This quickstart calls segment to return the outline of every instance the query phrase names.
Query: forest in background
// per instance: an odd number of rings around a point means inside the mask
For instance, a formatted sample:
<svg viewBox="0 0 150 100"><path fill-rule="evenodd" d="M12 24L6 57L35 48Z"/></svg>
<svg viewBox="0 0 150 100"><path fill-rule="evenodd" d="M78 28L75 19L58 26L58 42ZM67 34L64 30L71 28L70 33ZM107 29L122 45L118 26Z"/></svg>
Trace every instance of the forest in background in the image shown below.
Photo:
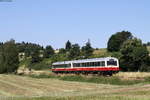
<svg viewBox="0 0 150 100"><path fill-rule="evenodd" d="M72 44L69 40L65 43L65 47L55 50L54 49L50 44L45 47L35 43L31 43L25 42L17 43L12 39L4 43L2 41L0 44L0 73L16 73L18 68L24 67L29 69L30 70L34 69L35 70L39 70L50 69L53 62L60 61L72 60L83 59L93 58L106 57L110 56L118 58L120 62L120 65L121 71L138 72L136 71L146 72L150 71L150 61L149 50L150 42L146 43L143 43L141 39L138 38L133 36L131 32L125 31L120 31L122 32L117 32L110 37L109 38L106 49L93 48L89 40L84 46L80 47L80 45L76 43Z"/></svg>

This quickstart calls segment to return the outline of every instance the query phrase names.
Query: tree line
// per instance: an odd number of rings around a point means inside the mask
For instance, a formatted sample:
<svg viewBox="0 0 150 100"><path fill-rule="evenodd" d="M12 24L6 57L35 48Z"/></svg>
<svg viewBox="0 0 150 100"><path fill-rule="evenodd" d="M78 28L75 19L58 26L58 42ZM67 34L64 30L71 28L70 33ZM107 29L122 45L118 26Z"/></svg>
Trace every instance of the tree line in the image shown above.
<svg viewBox="0 0 150 100"><path fill-rule="evenodd" d="M93 53L95 49L92 47L90 42L88 41L84 46L80 47L80 45L76 43L72 44L69 40L65 43L65 47L57 50L53 50L55 49L50 45L46 45L48 46L44 47L38 44L25 42L19 43L15 43L15 40L11 39L11 40L4 43L0 42L0 73L15 73L19 67L19 63L23 61L29 60L29 64L26 66L30 69L41 69L41 67L49 67L49 66L51 62L62 61L71 60L82 59L93 58L95 57ZM110 54L106 56L113 56L118 58L120 62L120 67L122 71L150 71L150 60L149 53L147 49L147 47L150 43L145 44L141 42L143 41L133 36L131 32L125 31L120 31L122 32L117 32L110 37L107 44L107 53ZM50 62L45 64L45 62L42 62L46 59L50 60Z"/></svg>
<svg viewBox="0 0 150 100"><path fill-rule="evenodd" d="M108 42L107 49L110 52L115 52L119 53L119 56L118 57L120 62L120 66L122 71L150 71L150 59L149 52L147 48L148 45L149 47L149 42L146 44L142 43L142 40L139 39L133 36L131 32L125 31L121 31L123 32L118 32L112 35L109 40Z"/></svg>
<svg viewBox="0 0 150 100"><path fill-rule="evenodd" d="M45 48L42 46L38 44L32 43L24 43L26 42L19 43L15 43L15 40L11 39L11 40L4 43L1 42L0 45L0 73L12 73L16 72L19 66L19 62L20 62L23 60L29 60L29 64L26 66L30 69L42 69L43 65L44 66L48 68L50 63L46 64L42 62L45 59L50 59L51 61L51 63L57 61L81 59L88 58L92 55L93 49L91 46L90 42L87 42L85 46L81 47L77 43L73 44L68 40L65 45L67 45L63 48L60 48L58 53L55 53L55 51L51 45L47 45ZM24 59L21 59L22 58Z"/></svg>

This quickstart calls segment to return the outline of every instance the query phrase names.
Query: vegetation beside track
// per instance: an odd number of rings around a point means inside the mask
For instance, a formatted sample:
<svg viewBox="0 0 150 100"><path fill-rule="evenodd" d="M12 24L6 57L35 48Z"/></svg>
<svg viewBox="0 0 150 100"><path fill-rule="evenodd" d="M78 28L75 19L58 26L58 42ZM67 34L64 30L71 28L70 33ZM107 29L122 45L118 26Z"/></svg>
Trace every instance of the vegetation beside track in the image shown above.
<svg viewBox="0 0 150 100"><path fill-rule="evenodd" d="M101 76L87 75L89 76L85 75L80 75L68 74L64 75L66 74L57 74L59 75L53 74L49 74L41 73L43 74L34 75L36 74L28 75L33 78L39 78L37 79L44 78L52 78L66 81L70 81L83 82L93 83L102 84L120 85L132 85L142 83L150 83L150 74L147 75L146 73L144 77L141 72L141 76L140 78L140 73L134 73L138 76L133 77L132 75L132 77L128 77L128 80L126 75L126 79L123 75L123 73L120 73L110 77L111 76ZM124 73L125 75L127 74L125 73ZM129 74L128 72L129 76L131 73ZM133 73L132 74L133 76Z"/></svg>

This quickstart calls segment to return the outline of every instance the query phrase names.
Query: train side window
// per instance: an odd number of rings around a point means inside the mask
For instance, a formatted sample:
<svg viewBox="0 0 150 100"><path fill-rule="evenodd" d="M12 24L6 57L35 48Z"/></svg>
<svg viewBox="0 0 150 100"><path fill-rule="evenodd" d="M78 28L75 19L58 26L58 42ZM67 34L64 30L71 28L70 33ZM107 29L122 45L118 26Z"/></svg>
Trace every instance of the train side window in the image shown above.
<svg viewBox="0 0 150 100"><path fill-rule="evenodd" d="M91 62L89 62L89 68L91 66Z"/></svg>
<svg viewBox="0 0 150 100"><path fill-rule="evenodd" d="M98 66L100 66L100 62L98 62Z"/></svg>
<svg viewBox="0 0 150 100"><path fill-rule="evenodd" d="M78 62L77 67L81 67L81 64L79 63Z"/></svg>
<svg viewBox="0 0 150 100"><path fill-rule="evenodd" d="M80 67L80 63L74 63L73 66L76 67Z"/></svg>
<svg viewBox="0 0 150 100"><path fill-rule="evenodd" d="M77 62L76 64L75 62L75 66L73 67L79 67Z"/></svg>
<svg viewBox="0 0 150 100"><path fill-rule="evenodd" d="M70 66L71 68L71 64L67 64L68 69Z"/></svg>
<svg viewBox="0 0 150 100"><path fill-rule="evenodd" d="M95 64L96 68L98 66L98 62L95 62L94 66Z"/></svg>
<svg viewBox="0 0 150 100"><path fill-rule="evenodd" d="M105 61L102 61L102 66L105 66Z"/></svg>
<svg viewBox="0 0 150 100"><path fill-rule="evenodd" d="M91 65L91 62L88 62L88 67L92 66Z"/></svg>
<svg viewBox="0 0 150 100"><path fill-rule="evenodd" d="M84 63L84 67L86 67L86 63Z"/></svg>
<svg viewBox="0 0 150 100"><path fill-rule="evenodd" d="M87 61L86 66L89 67L89 62L88 63Z"/></svg>
<svg viewBox="0 0 150 100"><path fill-rule="evenodd" d="M93 61L92 64L93 68L95 65L95 63Z"/></svg>
<svg viewBox="0 0 150 100"><path fill-rule="evenodd" d="M93 66L95 67L96 66L96 62L93 62Z"/></svg>
<svg viewBox="0 0 150 100"><path fill-rule="evenodd" d="M100 64L101 63L97 62L97 66L100 66Z"/></svg>
<svg viewBox="0 0 150 100"><path fill-rule="evenodd" d="M90 68L92 66L92 62L90 62Z"/></svg>
<svg viewBox="0 0 150 100"><path fill-rule="evenodd" d="M82 62L80 67L83 67L83 63Z"/></svg>
<svg viewBox="0 0 150 100"><path fill-rule="evenodd" d="M97 66L96 63L97 62L94 62L94 66Z"/></svg>
<svg viewBox="0 0 150 100"><path fill-rule="evenodd" d="M78 63L77 62L76 67L80 67L80 64Z"/></svg>
<svg viewBox="0 0 150 100"><path fill-rule="evenodd" d="M92 66L92 62L90 62L90 68Z"/></svg>
<svg viewBox="0 0 150 100"><path fill-rule="evenodd" d="M100 62L99 61L97 66L100 66Z"/></svg>
<svg viewBox="0 0 150 100"><path fill-rule="evenodd" d="M92 62L92 66L95 66L95 64L96 63Z"/></svg>
<svg viewBox="0 0 150 100"><path fill-rule="evenodd" d="M85 67L87 67L87 63L85 63Z"/></svg>
<svg viewBox="0 0 150 100"><path fill-rule="evenodd" d="M77 63L75 63L74 62L73 67L77 67Z"/></svg>
<svg viewBox="0 0 150 100"><path fill-rule="evenodd" d="M82 67L84 67L84 63L82 63Z"/></svg>
<svg viewBox="0 0 150 100"><path fill-rule="evenodd" d="M78 67L76 62L75 64L74 62L73 67Z"/></svg>
<svg viewBox="0 0 150 100"><path fill-rule="evenodd" d="M84 67L86 67L86 63L84 63Z"/></svg>
<svg viewBox="0 0 150 100"><path fill-rule="evenodd" d="M100 62L100 66L103 66L102 61Z"/></svg>
<svg viewBox="0 0 150 100"><path fill-rule="evenodd" d="M102 62L99 62L99 66L102 66L101 63Z"/></svg>
<svg viewBox="0 0 150 100"><path fill-rule="evenodd" d="M80 63L79 62L77 67L82 67L82 64Z"/></svg>
<svg viewBox="0 0 150 100"><path fill-rule="evenodd" d="M82 67L82 62L81 64L80 62L78 67Z"/></svg>

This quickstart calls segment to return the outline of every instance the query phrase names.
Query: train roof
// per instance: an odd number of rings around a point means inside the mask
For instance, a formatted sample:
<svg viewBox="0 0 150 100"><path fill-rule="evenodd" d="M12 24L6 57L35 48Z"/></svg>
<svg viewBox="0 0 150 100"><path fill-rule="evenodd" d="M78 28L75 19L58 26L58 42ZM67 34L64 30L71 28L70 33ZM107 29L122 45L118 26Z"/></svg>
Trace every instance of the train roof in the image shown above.
<svg viewBox="0 0 150 100"><path fill-rule="evenodd" d="M111 57L106 57L104 58L98 58L86 59L74 60L70 61L66 61L56 62L51 65L67 64L74 63L80 63L91 62L95 61L93 62L103 61L107 61L111 59L118 60L117 58Z"/></svg>

